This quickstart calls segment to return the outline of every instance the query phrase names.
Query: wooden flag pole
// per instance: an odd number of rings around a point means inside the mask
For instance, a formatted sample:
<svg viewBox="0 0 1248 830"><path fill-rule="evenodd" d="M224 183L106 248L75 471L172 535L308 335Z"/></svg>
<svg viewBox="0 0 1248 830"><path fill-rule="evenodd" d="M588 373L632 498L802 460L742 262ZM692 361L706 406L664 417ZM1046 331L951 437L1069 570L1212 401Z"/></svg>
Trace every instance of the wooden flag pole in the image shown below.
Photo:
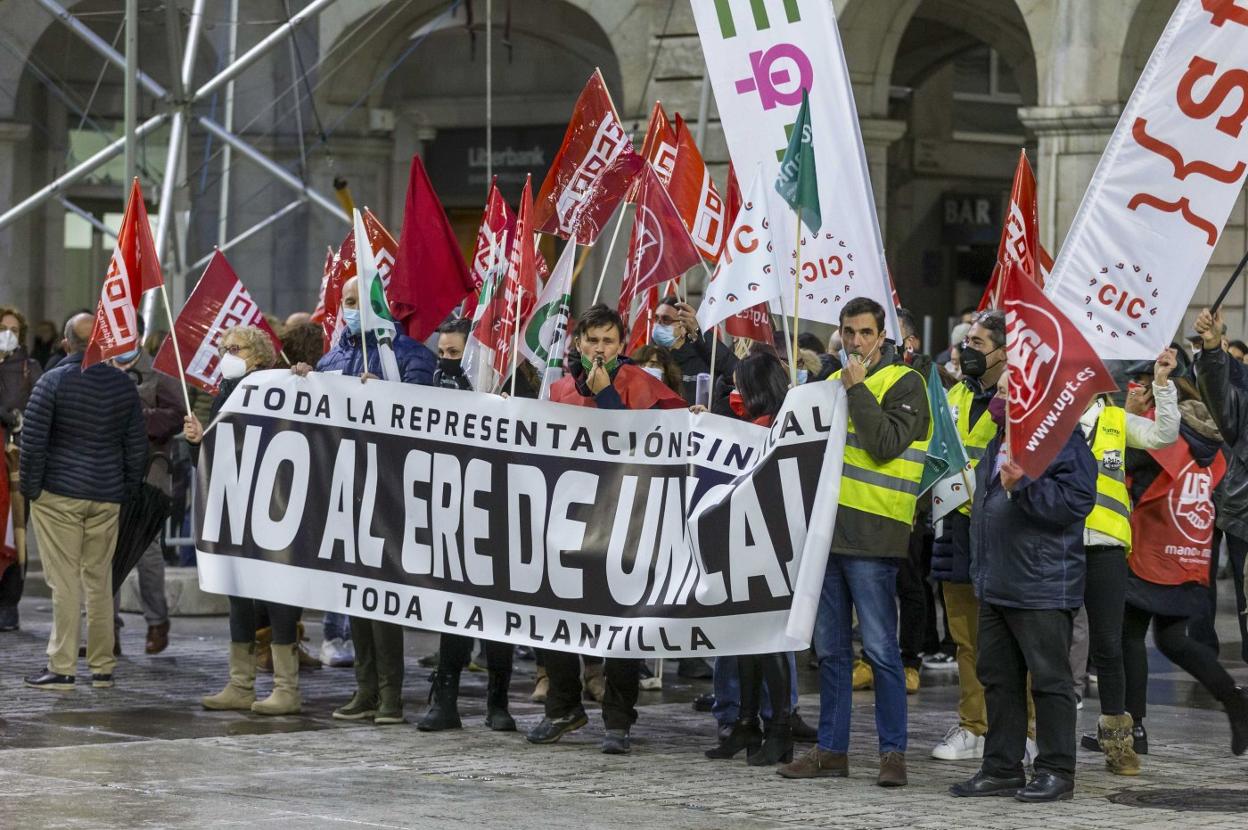
<svg viewBox="0 0 1248 830"><path fill-rule="evenodd" d="M596 286L591 305L597 305L600 294L610 263L611 258L624 218L625 209L621 205L619 217L609 242L603 266Z"/></svg>
<svg viewBox="0 0 1248 830"><path fill-rule="evenodd" d="M189 392L177 337L176 326L166 288L162 279L160 290L170 327L169 336L172 340L175 358L178 366L180 382L187 414L192 416L192 410L189 398Z"/></svg>
<svg viewBox="0 0 1248 830"><path fill-rule="evenodd" d="M715 380L716 354L719 340L718 329L718 323L712 327L712 343L709 375L710 373L710 387L708 392L707 407L709 412L713 397L715 385Z"/></svg>
<svg viewBox="0 0 1248 830"><path fill-rule="evenodd" d="M366 335L366 331L361 326L360 336L363 359L362 375L368 373L368 355Z"/></svg>
<svg viewBox="0 0 1248 830"><path fill-rule="evenodd" d="M801 273L801 255L800 250L802 234L802 209L799 205L797 212L797 228L795 250L795 265L793 319L791 334L790 369L792 388L797 386L798 331Z"/></svg>
<svg viewBox="0 0 1248 830"><path fill-rule="evenodd" d="M520 357L518 349L519 334L521 325L520 320L520 307L523 294L523 288L518 286L514 312L515 328L513 335L513 345L512 356L513 364L510 387L510 396L515 397L516 376L518 373L518 369Z"/></svg>
<svg viewBox="0 0 1248 830"><path fill-rule="evenodd" d="M592 246L585 246L582 251L579 257L571 278L572 283L574 286L582 271L587 263L588 257L592 249ZM570 240L568 244L577 244Z"/></svg>

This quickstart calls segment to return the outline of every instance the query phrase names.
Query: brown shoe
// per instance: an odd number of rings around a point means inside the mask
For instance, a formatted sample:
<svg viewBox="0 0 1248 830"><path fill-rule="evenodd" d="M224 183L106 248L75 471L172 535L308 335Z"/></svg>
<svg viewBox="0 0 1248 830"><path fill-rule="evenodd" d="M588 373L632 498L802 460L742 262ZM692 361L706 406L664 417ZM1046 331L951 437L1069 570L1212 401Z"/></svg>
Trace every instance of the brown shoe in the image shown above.
<svg viewBox="0 0 1248 830"><path fill-rule="evenodd" d="M815 745L806 753L792 762L777 768L777 774L789 779L802 779L822 777L848 777L848 761L847 754L824 751Z"/></svg>
<svg viewBox="0 0 1248 830"><path fill-rule="evenodd" d="M904 754L899 752L887 752L880 755L880 770L877 782L880 787L898 787L908 784L905 758Z"/></svg>
<svg viewBox="0 0 1248 830"><path fill-rule="evenodd" d="M163 623L155 625L149 625L147 632L147 636L145 646L145 652L150 655L162 653L168 646L168 635L170 628L170 623L167 621Z"/></svg>

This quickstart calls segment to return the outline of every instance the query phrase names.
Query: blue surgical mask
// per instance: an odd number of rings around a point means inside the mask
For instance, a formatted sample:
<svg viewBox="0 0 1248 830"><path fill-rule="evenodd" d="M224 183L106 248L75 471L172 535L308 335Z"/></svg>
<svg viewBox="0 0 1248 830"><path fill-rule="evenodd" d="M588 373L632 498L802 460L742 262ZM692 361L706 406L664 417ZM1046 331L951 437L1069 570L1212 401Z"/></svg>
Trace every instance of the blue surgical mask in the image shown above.
<svg viewBox="0 0 1248 830"><path fill-rule="evenodd" d="M807 383L809 376L809 371L803 368L799 368L796 373L798 386Z"/></svg>
<svg viewBox="0 0 1248 830"><path fill-rule="evenodd" d="M114 362L118 365L128 365L135 361L139 356L141 349L136 346L135 348L114 358Z"/></svg>
<svg viewBox="0 0 1248 830"><path fill-rule="evenodd" d="M652 330L652 338L653 342L665 348L671 347L676 342L676 337L673 326L664 324L655 324Z"/></svg>
<svg viewBox="0 0 1248 830"><path fill-rule="evenodd" d="M357 309L344 309L342 313L342 318L345 326L351 335L358 336L361 329L361 322L360 311Z"/></svg>

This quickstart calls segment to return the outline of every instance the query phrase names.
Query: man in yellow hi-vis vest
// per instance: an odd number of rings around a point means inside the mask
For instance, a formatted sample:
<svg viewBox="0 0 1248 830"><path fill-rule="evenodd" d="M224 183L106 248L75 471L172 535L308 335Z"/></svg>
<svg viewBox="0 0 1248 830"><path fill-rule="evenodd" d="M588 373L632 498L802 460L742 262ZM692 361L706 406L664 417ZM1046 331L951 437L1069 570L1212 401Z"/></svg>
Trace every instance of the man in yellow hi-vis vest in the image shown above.
<svg viewBox="0 0 1248 830"><path fill-rule="evenodd" d="M787 778L847 777L853 653L851 639L853 610L857 611L865 655L873 666L880 759L880 786L900 786L906 783L907 706L904 676L897 636L896 580L899 561L906 556L932 424L924 379L903 363L894 345L884 337L885 310L873 300L857 297L846 304L840 314L842 346L847 355L843 369L828 379L845 385L848 400L849 422L836 522L812 644L819 659L821 702L817 746L777 772Z"/></svg>

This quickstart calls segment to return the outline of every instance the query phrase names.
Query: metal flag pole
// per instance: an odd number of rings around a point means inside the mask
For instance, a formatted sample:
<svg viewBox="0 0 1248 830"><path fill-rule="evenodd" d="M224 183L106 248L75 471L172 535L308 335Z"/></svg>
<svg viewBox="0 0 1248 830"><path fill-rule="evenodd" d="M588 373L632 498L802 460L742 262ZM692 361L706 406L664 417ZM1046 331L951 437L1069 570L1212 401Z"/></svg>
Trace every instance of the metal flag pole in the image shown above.
<svg viewBox="0 0 1248 830"><path fill-rule="evenodd" d="M625 208L621 204L620 212L617 222L609 242L606 254L600 275L596 286L591 305L597 304L606 275L610 265L611 258L624 218Z"/></svg>
<svg viewBox="0 0 1248 830"><path fill-rule="evenodd" d="M512 366L512 371L510 387L510 396L515 397L516 376L518 373L518 369L520 357L518 349L519 334L521 325L520 320L520 310L521 302L524 291L522 287L518 286L514 311L514 321L515 328L513 333Z"/></svg>
<svg viewBox="0 0 1248 830"><path fill-rule="evenodd" d="M796 388L797 382L798 338L801 273L801 245L802 209L799 205L797 212L797 227L795 251L795 264L793 318L791 333L791 350L789 356L791 380L791 386ZM790 332L786 332L786 337L790 336Z"/></svg>
<svg viewBox="0 0 1248 830"><path fill-rule="evenodd" d="M1231 289L1237 281L1248 265L1248 251L1246 251L1243 257L1237 266L1229 280L1224 286L1212 305L1210 309L1211 314L1216 314L1219 308Z"/></svg>

